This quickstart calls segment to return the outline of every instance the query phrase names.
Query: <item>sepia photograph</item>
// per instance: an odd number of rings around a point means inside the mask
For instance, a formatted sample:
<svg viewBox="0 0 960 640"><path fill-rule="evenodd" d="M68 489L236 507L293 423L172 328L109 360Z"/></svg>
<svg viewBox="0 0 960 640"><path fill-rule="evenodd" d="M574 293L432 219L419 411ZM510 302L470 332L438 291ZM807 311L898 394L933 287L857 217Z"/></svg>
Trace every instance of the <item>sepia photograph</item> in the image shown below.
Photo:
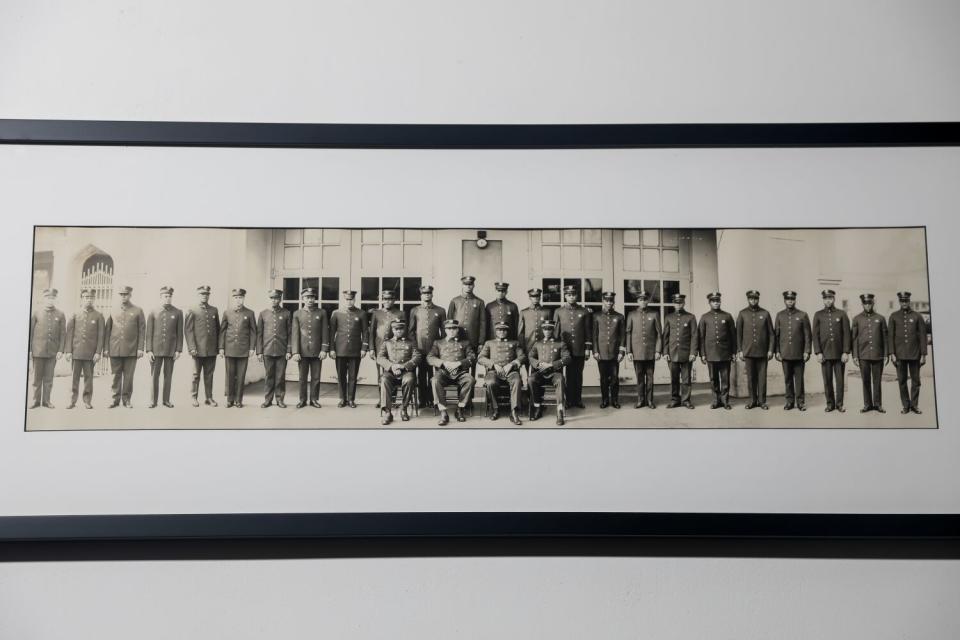
<svg viewBox="0 0 960 640"><path fill-rule="evenodd" d="M936 428L933 339L924 228L811 228L623 229L66 227L36 226L34 240L25 430L195 429L598 428Z"/></svg>

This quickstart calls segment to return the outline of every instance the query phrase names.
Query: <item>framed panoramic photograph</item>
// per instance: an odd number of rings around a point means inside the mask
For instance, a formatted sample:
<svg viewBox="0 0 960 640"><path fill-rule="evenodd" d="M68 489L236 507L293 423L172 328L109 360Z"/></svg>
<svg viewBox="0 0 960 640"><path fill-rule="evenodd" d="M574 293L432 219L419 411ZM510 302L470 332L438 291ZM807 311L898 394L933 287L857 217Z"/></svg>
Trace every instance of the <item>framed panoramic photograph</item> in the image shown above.
<svg viewBox="0 0 960 640"><path fill-rule="evenodd" d="M0 533L3 539L432 535L775 535L955 537L960 531L960 422L949 396L957 384L956 287L960 152L953 127L733 128L379 127L173 123L47 123L7 121L0 153L7 217L1 257L8 284L1 377L8 392L0 434Z"/></svg>

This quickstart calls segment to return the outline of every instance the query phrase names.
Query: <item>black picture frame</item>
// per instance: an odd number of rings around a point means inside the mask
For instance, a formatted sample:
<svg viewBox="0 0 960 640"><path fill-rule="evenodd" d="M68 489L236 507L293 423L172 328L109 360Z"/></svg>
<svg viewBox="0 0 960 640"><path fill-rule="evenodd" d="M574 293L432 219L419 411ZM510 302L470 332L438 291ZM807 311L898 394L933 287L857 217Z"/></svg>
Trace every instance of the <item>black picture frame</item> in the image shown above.
<svg viewBox="0 0 960 640"><path fill-rule="evenodd" d="M690 556L960 558L960 514L686 513L507 512L421 513L307 513L0 516L0 561L183 558L269 558L343 556L558 555L685 555ZM294 148L509 149L960 146L960 122L702 124L538 124L492 125L254 123L0 119L0 144Z"/></svg>

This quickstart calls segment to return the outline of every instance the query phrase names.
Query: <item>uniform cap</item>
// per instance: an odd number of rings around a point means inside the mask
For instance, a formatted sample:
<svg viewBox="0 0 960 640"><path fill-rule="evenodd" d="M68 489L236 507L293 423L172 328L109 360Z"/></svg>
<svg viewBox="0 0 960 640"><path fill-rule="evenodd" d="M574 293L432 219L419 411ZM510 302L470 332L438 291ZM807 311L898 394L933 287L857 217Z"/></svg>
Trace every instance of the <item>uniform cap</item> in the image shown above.
<svg viewBox="0 0 960 640"><path fill-rule="evenodd" d="M711 301L714 300L720 300L721 298L721 293L717 291L706 294L707 295L707 299Z"/></svg>
<svg viewBox="0 0 960 640"><path fill-rule="evenodd" d="M422 285L419 290L421 294L428 293L433 293L434 289L435 288L431 285Z"/></svg>
<svg viewBox="0 0 960 640"><path fill-rule="evenodd" d="M606 291L602 293L602 298L603 300L607 300L614 301L616 297L616 293L613 291Z"/></svg>
<svg viewBox="0 0 960 640"><path fill-rule="evenodd" d="M861 302L866 303L873 303L875 299L875 295L871 293L867 293L860 295Z"/></svg>
<svg viewBox="0 0 960 640"><path fill-rule="evenodd" d="M495 324L495 329L500 330L500 329L509 330L510 326L510 325L504 322L498 322L496 323Z"/></svg>
<svg viewBox="0 0 960 640"><path fill-rule="evenodd" d="M538 288L532 288L527 291L529 297L540 297L542 294L542 290Z"/></svg>
<svg viewBox="0 0 960 640"><path fill-rule="evenodd" d="M402 320L398 319L394 319L391 323L391 327L401 327L405 328L406 326L406 322Z"/></svg>
<svg viewBox="0 0 960 640"><path fill-rule="evenodd" d="M355 299L356 295L357 292L353 290L343 290L342 293L344 298L350 300Z"/></svg>
<svg viewBox="0 0 960 640"><path fill-rule="evenodd" d="M836 292L834 290L828 289L822 291L822 296L823 298L834 297L836 296Z"/></svg>
<svg viewBox="0 0 960 640"><path fill-rule="evenodd" d="M897 294L898 300L903 301L908 301L910 300L912 295L911 292L907 291L903 291L901 292L897 292Z"/></svg>
<svg viewBox="0 0 960 640"><path fill-rule="evenodd" d="M797 293L791 290L787 290L783 292L783 298L786 299L791 299L795 300L797 297Z"/></svg>
<svg viewBox="0 0 960 640"><path fill-rule="evenodd" d="M548 328L553 329L556 327L556 323L550 320L546 320L541 324L541 328L545 329Z"/></svg>
<svg viewBox="0 0 960 640"><path fill-rule="evenodd" d="M58 294L58 290L54 288L49 288L42 291L42 297L56 298Z"/></svg>
<svg viewBox="0 0 960 640"><path fill-rule="evenodd" d="M459 321L458 321L454 319L449 319L444 322L444 327L447 328L459 328Z"/></svg>
<svg viewBox="0 0 960 640"><path fill-rule="evenodd" d="M235 288L231 290L231 296L234 297L244 297L247 293L245 289L241 288Z"/></svg>
<svg viewBox="0 0 960 640"><path fill-rule="evenodd" d="M92 297L95 295L93 289L85 288L87 289L82 289L80 292L80 296L83 297Z"/></svg>
<svg viewBox="0 0 960 640"><path fill-rule="evenodd" d="M197 292L201 293L205 293L209 294L211 291L211 287L208 285L201 285L197 287Z"/></svg>
<svg viewBox="0 0 960 640"><path fill-rule="evenodd" d="M464 284L474 284L476 279L474 276L473 276L466 275L461 277L461 282Z"/></svg>
<svg viewBox="0 0 960 640"><path fill-rule="evenodd" d="M124 286L119 289L118 293L122 295L127 295L131 294L133 290L132 287L128 286Z"/></svg>
<svg viewBox="0 0 960 640"><path fill-rule="evenodd" d="M568 285L563 288L564 294L579 294L579 291L577 287L572 285Z"/></svg>
<svg viewBox="0 0 960 640"><path fill-rule="evenodd" d="M160 288L160 293L163 294L172 294L174 293L174 289L172 287L168 286L164 286Z"/></svg>
<svg viewBox="0 0 960 640"><path fill-rule="evenodd" d="M759 291L755 290L748 290L746 293L746 297L749 298L755 298L759 299L760 295Z"/></svg>
<svg viewBox="0 0 960 640"><path fill-rule="evenodd" d="M672 296L672 300L675 304L676 303L684 302L686 297L684 294L677 293Z"/></svg>
<svg viewBox="0 0 960 640"><path fill-rule="evenodd" d="M381 294L381 300L395 300L396 296L393 290L384 290Z"/></svg>
<svg viewBox="0 0 960 640"><path fill-rule="evenodd" d="M500 291L507 291L509 286L509 283L501 282L495 282L494 285L495 290Z"/></svg>
<svg viewBox="0 0 960 640"><path fill-rule="evenodd" d="M268 291L268 299L282 299L283 295L282 291L278 289L272 289Z"/></svg>
<svg viewBox="0 0 960 640"><path fill-rule="evenodd" d="M317 292L315 288L308 287L301 290L301 297L309 297L307 296L317 297Z"/></svg>
<svg viewBox="0 0 960 640"><path fill-rule="evenodd" d="M636 298L638 301L643 300L649 300L650 297L648 293L644 291L641 291L636 294Z"/></svg>

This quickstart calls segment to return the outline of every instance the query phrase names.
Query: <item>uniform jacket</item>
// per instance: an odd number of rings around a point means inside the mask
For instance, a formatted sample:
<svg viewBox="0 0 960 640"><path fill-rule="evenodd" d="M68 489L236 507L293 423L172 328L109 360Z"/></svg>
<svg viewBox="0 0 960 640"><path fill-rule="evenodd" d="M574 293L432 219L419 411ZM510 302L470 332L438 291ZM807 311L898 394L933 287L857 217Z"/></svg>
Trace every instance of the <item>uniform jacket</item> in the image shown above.
<svg viewBox="0 0 960 640"><path fill-rule="evenodd" d="M441 307L432 303L428 306L424 303L410 310L408 321L408 331L416 343L419 350L425 354L430 352L435 341L443 338L443 324L446 319L446 311Z"/></svg>
<svg viewBox="0 0 960 640"><path fill-rule="evenodd" d="M746 357L761 357L765 358L774 351L775 333L770 312L759 306L755 309L748 306L740 311L736 322L738 350Z"/></svg>
<svg viewBox="0 0 960 640"><path fill-rule="evenodd" d="M693 314L684 310L679 310L666 316L663 328L662 345L663 353L667 354L672 362L688 362L691 356L697 356L698 342L697 320Z"/></svg>
<svg viewBox="0 0 960 640"><path fill-rule="evenodd" d="M897 310L890 315L888 324L889 352L898 359L909 360L917 360L922 356L927 355L927 329L926 324L922 316L911 309L910 311Z"/></svg>
<svg viewBox="0 0 960 640"><path fill-rule="evenodd" d="M287 309L282 308L276 309L271 307L260 312L257 323L257 343L256 352L263 355L275 357L285 356L292 351L292 342L290 338L292 327L292 313Z"/></svg>
<svg viewBox="0 0 960 640"><path fill-rule="evenodd" d="M300 309L293 313L291 334L291 352L307 358L314 358L319 357L320 353L329 351L329 324L326 312L319 306L313 309L306 307Z"/></svg>
<svg viewBox="0 0 960 640"><path fill-rule="evenodd" d="M520 319L518 327L518 338L524 345L525 349L529 350L535 343L543 338L542 325L544 321L552 319L553 315L553 309L538 305L527 307L520 312Z"/></svg>
<svg viewBox="0 0 960 640"><path fill-rule="evenodd" d="M72 358L76 360L92 360L94 355L103 352L105 329L105 322L102 314L94 309L82 309L72 315L66 326L66 335L64 353L72 354Z"/></svg>
<svg viewBox="0 0 960 640"><path fill-rule="evenodd" d="M381 345L377 353L377 362L382 368L386 369L396 364L400 364L408 371L413 371L419 364L422 358L422 355L415 343L406 336L402 338L392 338L384 341Z"/></svg>
<svg viewBox="0 0 960 640"><path fill-rule="evenodd" d="M478 360L478 363L490 369L495 365L503 366L514 361L517 365L523 364L526 360L523 348L517 340L506 339L495 339L486 341L481 350Z"/></svg>
<svg viewBox="0 0 960 640"><path fill-rule="evenodd" d="M252 310L244 306L239 309L227 309L222 316L219 337L219 347L224 350L224 355L228 357L248 357L250 351L254 351L257 343L257 330L256 319Z"/></svg>
<svg viewBox="0 0 960 640"><path fill-rule="evenodd" d="M591 311L578 304L565 304L556 310L554 316L556 324L555 332L562 340L566 342L571 352L571 357L585 357L585 350L593 350L593 337L591 317Z"/></svg>
<svg viewBox="0 0 960 640"><path fill-rule="evenodd" d="M188 351L194 351L197 357L207 357L216 356L219 348L219 325L220 321L218 309L210 304L199 304L187 310L184 320L184 334Z"/></svg>
<svg viewBox="0 0 960 640"><path fill-rule="evenodd" d="M54 357L59 352L64 353L66 332L65 314L57 308L46 309L42 308L31 314L31 322L30 337L31 353L33 357Z"/></svg>
<svg viewBox="0 0 960 640"><path fill-rule="evenodd" d="M663 336L663 331L659 312L648 309L642 310L638 308L632 311L626 319L625 340L627 353L631 353L635 360L654 360L656 353L662 352Z"/></svg>
<svg viewBox="0 0 960 640"><path fill-rule="evenodd" d="M532 369L539 370L540 363L544 362L551 365L553 372L560 372L562 368L570 363L571 357L569 349L563 341L554 339L549 340L541 339L532 346L529 355L529 361Z"/></svg>
<svg viewBox="0 0 960 640"><path fill-rule="evenodd" d="M331 351L335 352L338 357L361 357L361 352L369 350L367 319L367 313L358 308L345 308L334 311L330 318L330 327Z"/></svg>
<svg viewBox="0 0 960 640"><path fill-rule="evenodd" d="M625 330L627 322L623 314L612 310L608 313L601 310L593 314L591 321L592 331L592 343L594 349L601 360L614 360L619 356L626 353L626 345Z"/></svg>
<svg viewBox="0 0 960 640"><path fill-rule="evenodd" d="M369 323L369 332L368 343L375 353L379 353L379 348L384 341L392 337L392 333L391 324L393 320L404 320L404 315L402 309L395 305L392 309L388 310L383 308L374 310L370 316Z"/></svg>
<svg viewBox="0 0 960 640"><path fill-rule="evenodd" d="M506 322L509 326L507 338L515 341L518 337L518 332L520 316L518 305L510 300L501 301L497 299L486 304L486 319L487 333L486 338L491 339L495 338L495 324L499 322Z"/></svg>
<svg viewBox="0 0 960 640"><path fill-rule="evenodd" d="M427 357L427 362L432 366L437 367L441 367L444 362L458 361L461 369L471 366L476 361L476 351L468 341L457 338L451 339L444 338L434 342Z"/></svg>
<svg viewBox="0 0 960 640"><path fill-rule="evenodd" d="M725 311L712 309L701 316L698 328L699 340L699 351L701 356L710 362L720 362L730 360L736 352L737 344L737 338L734 319L731 314Z"/></svg>
<svg viewBox="0 0 960 640"><path fill-rule="evenodd" d="M487 334L486 323L486 311L484 301L473 294L469 296L461 295L452 299L447 310L447 318L458 320L463 331L472 345L477 346L483 342Z"/></svg>
<svg viewBox="0 0 960 640"><path fill-rule="evenodd" d="M833 360L840 359L843 354L849 354L851 350L851 335L849 318L845 312L834 307L830 309L821 309L814 313L812 328L814 354L823 354L824 359Z"/></svg>
<svg viewBox="0 0 960 640"><path fill-rule="evenodd" d="M152 352L155 356L170 357L183 350L184 318L181 310L172 305L162 305L148 313L146 324L145 351Z"/></svg>
<svg viewBox="0 0 960 640"><path fill-rule="evenodd" d="M106 320L105 327L105 345L107 353L112 357L129 357L136 356L138 351L143 351L145 344L146 324L144 314L141 308L132 304L122 305L116 308Z"/></svg>
<svg viewBox="0 0 960 640"><path fill-rule="evenodd" d="M810 355L812 348L812 332L809 318L806 312L795 308L791 309L784 308L777 314L774 324L775 337L774 348L774 353L779 353L782 360L801 360Z"/></svg>
<svg viewBox="0 0 960 640"><path fill-rule="evenodd" d="M868 313L864 311L854 317L851 323L851 336L852 354L854 358L866 360L883 360L888 354L888 332L886 322L882 315L875 312Z"/></svg>

